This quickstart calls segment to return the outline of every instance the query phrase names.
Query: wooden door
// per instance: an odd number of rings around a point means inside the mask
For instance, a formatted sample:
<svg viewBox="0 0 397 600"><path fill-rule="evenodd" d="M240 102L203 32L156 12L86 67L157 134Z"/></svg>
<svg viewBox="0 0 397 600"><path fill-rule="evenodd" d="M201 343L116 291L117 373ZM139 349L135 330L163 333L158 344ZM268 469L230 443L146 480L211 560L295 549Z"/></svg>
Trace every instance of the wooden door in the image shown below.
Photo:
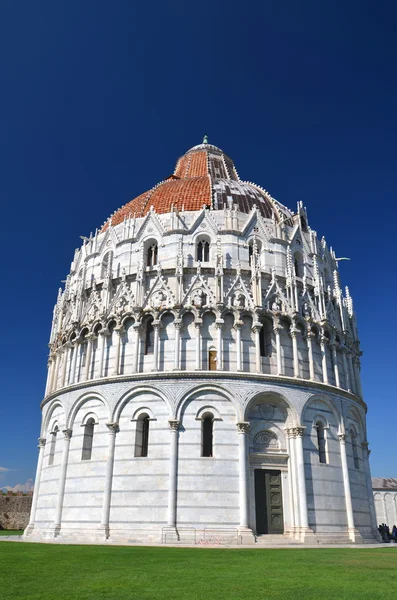
<svg viewBox="0 0 397 600"><path fill-rule="evenodd" d="M210 350L209 353L209 359L208 357L209 363L209 370L212 371L216 371L217 369L217 352L214 350Z"/></svg>
<svg viewBox="0 0 397 600"><path fill-rule="evenodd" d="M256 516L256 529L258 534L280 534L284 533L283 522L282 497L281 476L281 471L257 469L255 472L255 494Z"/></svg>

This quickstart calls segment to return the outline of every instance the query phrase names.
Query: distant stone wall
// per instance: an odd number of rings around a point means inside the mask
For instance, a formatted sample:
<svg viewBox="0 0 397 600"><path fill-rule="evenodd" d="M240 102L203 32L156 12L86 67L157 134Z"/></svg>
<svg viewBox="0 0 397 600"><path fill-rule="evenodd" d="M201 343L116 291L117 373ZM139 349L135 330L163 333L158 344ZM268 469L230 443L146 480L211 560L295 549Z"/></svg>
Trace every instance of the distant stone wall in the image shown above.
<svg viewBox="0 0 397 600"><path fill-rule="evenodd" d="M16 495L10 494L5 495L0 493L0 529L25 529L29 521L32 502L32 494L26 495L25 496L20 494Z"/></svg>

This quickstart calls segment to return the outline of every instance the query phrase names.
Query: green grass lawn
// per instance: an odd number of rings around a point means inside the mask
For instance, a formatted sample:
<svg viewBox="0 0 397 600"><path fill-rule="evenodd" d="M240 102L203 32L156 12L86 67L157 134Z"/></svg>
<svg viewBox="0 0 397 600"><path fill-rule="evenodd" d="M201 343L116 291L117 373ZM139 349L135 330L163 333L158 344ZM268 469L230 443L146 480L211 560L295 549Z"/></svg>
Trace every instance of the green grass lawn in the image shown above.
<svg viewBox="0 0 397 600"><path fill-rule="evenodd" d="M306 599L326 600L395 598L397 591L397 549L257 549L253 550L177 548L78 546L1 542L0 547L1 599L58 600L117 600L169 600L224 600Z"/></svg>
<svg viewBox="0 0 397 600"><path fill-rule="evenodd" d="M24 534L23 533L23 530L0 530L0 536L20 535Z"/></svg>

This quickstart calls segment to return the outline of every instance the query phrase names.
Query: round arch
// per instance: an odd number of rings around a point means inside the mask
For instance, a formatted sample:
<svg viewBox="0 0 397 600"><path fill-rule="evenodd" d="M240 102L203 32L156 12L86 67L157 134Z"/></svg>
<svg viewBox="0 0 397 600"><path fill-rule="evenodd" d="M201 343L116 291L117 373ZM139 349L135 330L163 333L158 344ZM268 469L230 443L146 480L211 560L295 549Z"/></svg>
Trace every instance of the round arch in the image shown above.
<svg viewBox="0 0 397 600"><path fill-rule="evenodd" d="M117 402L112 412L111 418L111 422L118 423L123 409L130 400L141 394L152 394L157 397L161 400L164 401L168 409L169 414L171 419L172 412L171 407L171 403L167 395L161 392L157 388L150 386L140 386L123 394Z"/></svg>
<svg viewBox="0 0 397 600"><path fill-rule="evenodd" d="M316 394L309 397L306 401L302 408L300 415L300 422L302 422L305 411L313 404L317 401L324 403L330 410L335 418L336 426L340 427L342 420L340 411L336 407L332 401L328 398L318 394ZM327 418L322 415L318 413L318 409L316 407L316 419L321 418L326 419L329 428L329 423Z"/></svg>
<svg viewBox="0 0 397 600"><path fill-rule="evenodd" d="M174 418L180 420L182 413L184 408L190 400L192 400L195 395L204 392L213 392L218 394L223 397L231 403L234 408L236 412L236 416L238 419L239 409L236 400L230 392L220 385L216 384L200 384L189 390L180 398L175 409L175 414Z"/></svg>
<svg viewBox="0 0 397 600"><path fill-rule="evenodd" d="M45 435L49 427L51 419L55 409L59 407L62 409L63 413L64 421L60 421L60 429L66 428L67 419L66 418L66 411L60 399L57 398L53 400L51 405L47 411L43 419L42 424L41 433L41 437L45 437ZM59 418L56 420L59 421Z"/></svg>
<svg viewBox="0 0 397 600"><path fill-rule="evenodd" d="M286 424L293 426L299 423L298 414L295 408L284 395L277 391L266 389L268 390L258 391L256 390L248 395L246 397L242 410L242 421L248 421L248 416L251 409L259 400L271 400L277 403L286 410L287 414Z"/></svg>
<svg viewBox="0 0 397 600"><path fill-rule="evenodd" d="M110 412L109 406L105 398L97 392L88 392L79 397L73 404L70 410L67 418L67 422L68 428L72 429L75 422L76 416L80 408L88 401L92 399L96 399L103 403L108 412L108 420L109 422Z"/></svg>

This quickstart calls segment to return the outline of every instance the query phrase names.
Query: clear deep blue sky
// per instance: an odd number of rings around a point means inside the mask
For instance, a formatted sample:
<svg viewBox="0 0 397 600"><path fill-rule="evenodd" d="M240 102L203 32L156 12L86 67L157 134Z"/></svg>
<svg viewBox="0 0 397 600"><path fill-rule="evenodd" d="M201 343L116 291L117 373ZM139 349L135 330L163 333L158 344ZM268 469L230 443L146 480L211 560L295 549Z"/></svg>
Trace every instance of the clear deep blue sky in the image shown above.
<svg viewBox="0 0 397 600"><path fill-rule="evenodd" d="M0 485L15 485L34 477L40 421L40 405L45 385L48 336L57 289L67 274L80 237L100 226L110 213L172 172L176 158L201 140L204 133L234 159L241 177L260 184L293 210L300 199L307 205L310 225L341 255L352 259L340 264L342 283L350 287L357 313L363 355L363 387L368 409L368 431L373 476L397 476L395 443L397 418L395 385L396 363L396 164L397 48L395 30L397 10L393 2L346 1L251 1L149 2L86 0L19 0L0 3L0 90L1 314L1 398Z"/></svg>

